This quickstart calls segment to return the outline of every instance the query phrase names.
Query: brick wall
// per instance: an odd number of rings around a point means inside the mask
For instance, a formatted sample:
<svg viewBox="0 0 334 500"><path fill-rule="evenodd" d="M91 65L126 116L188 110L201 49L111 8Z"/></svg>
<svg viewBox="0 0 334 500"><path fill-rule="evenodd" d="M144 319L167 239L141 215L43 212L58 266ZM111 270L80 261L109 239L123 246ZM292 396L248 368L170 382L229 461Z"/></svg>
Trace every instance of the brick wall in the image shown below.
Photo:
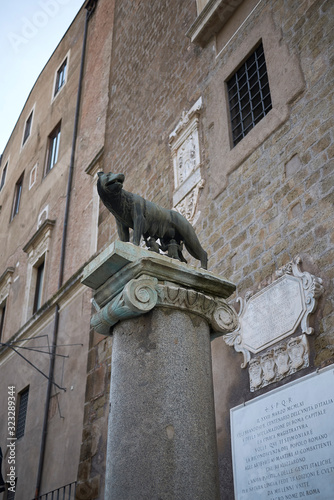
<svg viewBox="0 0 334 500"><path fill-rule="evenodd" d="M199 199L200 216L194 227L209 255L209 269L237 283L237 295L244 296L247 290L255 291L272 282L276 270L298 255L302 258L304 269L322 278L325 291L313 320L315 335L310 340L312 353L310 370L334 362L333 329L333 263L334 251L333 212L333 25L334 7L331 1L302 1L297 6L291 1L262 2L218 57L213 39L203 49L192 44L185 34L196 17L196 2L191 0L179 1L144 2L123 0L116 2L103 170L126 173L125 189L135 192L166 207L172 207L173 171L168 138L184 111L188 111L196 100L202 95L203 107L200 118L201 173L206 182ZM228 65L236 68L242 61L237 59L238 52L247 39L266 19L270 19L265 48L275 43L278 55L298 70L298 76L284 74L292 68L283 64L279 69L281 77L275 99L284 101L286 89L282 82L295 78L296 83L279 114L279 119L269 136L260 124L238 145L241 160L225 171L226 158L220 151L219 137L227 133L229 124L222 122L224 82L218 79ZM216 339L212 345L218 438L222 488L228 498L233 498L232 473L229 427L229 408L251 398L247 371L240 368L240 356L221 339ZM99 249L103 248L116 236L114 219L101 207L99 223ZM107 367L103 352L109 344L102 340L93 349L94 362L89 369L89 380L100 377L101 366ZM105 391L95 400L92 396L89 414L95 416L93 408L100 399L103 425L106 421L107 404ZM106 452L102 444L95 451L95 457ZM281 63L279 59L268 61L273 68ZM271 37L272 25L276 34ZM235 16L230 23L237 23ZM220 173L224 170L224 182Z"/></svg>

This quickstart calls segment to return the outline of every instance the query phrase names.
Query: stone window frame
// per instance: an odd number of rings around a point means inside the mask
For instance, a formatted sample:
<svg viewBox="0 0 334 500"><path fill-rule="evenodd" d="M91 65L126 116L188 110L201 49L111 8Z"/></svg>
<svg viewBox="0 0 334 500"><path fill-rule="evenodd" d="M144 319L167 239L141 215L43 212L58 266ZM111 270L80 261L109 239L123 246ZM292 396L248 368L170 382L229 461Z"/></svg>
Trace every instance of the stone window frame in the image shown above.
<svg viewBox="0 0 334 500"><path fill-rule="evenodd" d="M210 134L209 153L211 166L215 182L213 197L217 197L226 187L228 174L237 168L244 161L290 117L290 104L304 91L305 83L298 57L290 51L287 45L282 41L280 30L276 27L271 14L263 12L262 17L250 31L244 34L242 42L227 55L227 44L216 57L216 63L220 65L213 84L217 93L221 95L220 108L217 104L216 99L206 99L206 116L210 116ZM227 81L254 50L262 40L265 55L272 102L272 110L258 122L255 126L234 148L231 135L230 117L227 88ZM224 60L224 64L220 64Z"/></svg>
<svg viewBox="0 0 334 500"><path fill-rule="evenodd" d="M0 192L1 192L5 185L6 181L6 179L8 171L9 161L9 156L4 166L1 170L0 187Z"/></svg>
<svg viewBox="0 0 334 500"><path fill-rule="evenodd" d="M41 296L42 296L41 303L42 305L44 303L45 295L45 285L47 281L48 265L50 248L51 244L52 230L55 224L54 220L47 219L37 230L33 236L23 248L23 251L28 254L27 269L27 274L25 296L23 311L23 319L25 323L34 313L34 306L36 286L38 268L44 261L44 272Z"/></svg>
<svg viewBox="0 0 334 500"><path fill-rule="evenodd" d="M21 146L21 150L24 148L32 134L33 121L34 119L36 103L34 103L34 104L30 111L26 120L25 119L25 124L23 130Z"/></svg>
<svg viewBox="0 0 334 500"><path fill-rule="evenodd" d="M60 120L52 130L47 138L47 142L46 155L45 162L44 177L49 174L58 162L59 156L60 143L61 131L62 121ZM56 142L56 152L54 155L54 144Z"/></svg>
<svg viewBox="0 0 334 500"><path fill-rule="evenodd" d="M2 309L5 304L6 310L4 318L1 317L2 328L1 333L0 342L3 336L5 330L6 322L6 317L8 317L8 300L12 283L12 276L14 272L14 267L8 267L5 271L0 277L0 308Z"/></svg>
<svg viewBox="0 0 334 500"><path fill-rule="evenodd" d="M54 101L61 92L65 86L67 82L68 78L69 65L70 59L70 50L69 50L63 59L61 63L57 68L54 75L51 98L51 103ZM61 86L56 86L58 85L58 81L59 75L61 69L66 62L66 68L64 80Z"/></svg>
<svg viewBox="0 0 334 500"><path fill-rule="evenodd" d="M10 221L11 222L19 212L20 207L21 203L23 189L24 173L25 172L22 172L15 185L11 212Z"/></svg>

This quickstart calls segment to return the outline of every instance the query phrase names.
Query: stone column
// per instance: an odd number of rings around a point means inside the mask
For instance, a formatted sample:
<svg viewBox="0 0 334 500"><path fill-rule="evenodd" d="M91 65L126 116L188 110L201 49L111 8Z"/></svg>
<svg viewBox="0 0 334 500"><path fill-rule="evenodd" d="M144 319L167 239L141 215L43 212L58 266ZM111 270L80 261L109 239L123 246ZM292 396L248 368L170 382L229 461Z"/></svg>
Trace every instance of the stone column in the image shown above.
<svg viewBox="0 0 334 500"><path fill-rule="evenodd" d="M210 341L213 333L218 336L236 328L236 315L224 300L235 290L232 284L206 271L188 266L164 256L157 255L132 245L116 242L87 267L83 282L95 289L94 298L97 312L92 319L92 326L101 333L113 335L112 362L108 432L105 495L105 500L212 500L219 499L219 489Z"/></svg>

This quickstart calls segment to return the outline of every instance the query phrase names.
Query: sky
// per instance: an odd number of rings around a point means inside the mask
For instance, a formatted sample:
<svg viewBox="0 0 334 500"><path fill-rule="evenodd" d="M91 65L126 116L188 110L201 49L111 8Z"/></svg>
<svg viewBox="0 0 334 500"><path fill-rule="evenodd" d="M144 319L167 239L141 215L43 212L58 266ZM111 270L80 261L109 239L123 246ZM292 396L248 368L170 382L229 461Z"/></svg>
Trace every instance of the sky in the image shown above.
<svg viewBox="0 0 334 500"><path fill-rule="evenodd" d="M84 4L84 0L13 0L2 2L0 21L0 57L2 72L0 76L0 154L2 154L27 98L40 73L70 25L80 8Z"/></svg>

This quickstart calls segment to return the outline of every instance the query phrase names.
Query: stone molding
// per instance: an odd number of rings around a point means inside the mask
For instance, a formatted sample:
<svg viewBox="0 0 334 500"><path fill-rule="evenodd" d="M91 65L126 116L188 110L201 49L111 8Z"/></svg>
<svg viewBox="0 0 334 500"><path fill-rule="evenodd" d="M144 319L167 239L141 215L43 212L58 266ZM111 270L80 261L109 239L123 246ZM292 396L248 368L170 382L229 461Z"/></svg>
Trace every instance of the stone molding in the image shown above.
<svg viewBox="0 0 334 500"><path fill-rule="evenodd" d="M274 348L258 356L253 357L249 362L250 391L253 392L272 383L277 382L290 375L300 370L309 366L309 351L308 340L305 334L297 337L293 337L283 343L281 343Z"/></svg>
<svg viewBox="0 0 334 500"><path fill-rule="evenodd" d="M226 279L206 270L189 265L164 255L155 253L127 242L116 241L112 243L84 268L82 283L94 290L94 299L101 308L114 297L123 290L127 282L142 275L157 277L160 282L169 282L219 298L227 299L236 289L235 285Z"/></svg>
<svg viewBox="0 0 334 500"><path fill-rule="evenodd" d="M24 303L22 307L22 321L24 324L32 313L35 287L37 274L36 269L43 259L44 261L46 274L48 271L48 261L51 243L52 232L56 221L54 220L46 219L40 226L31 238L23 248L23 250L27 255L27 274ZM45 277L42 286L42 296L43 294L43 286L46 281Z"/></svg>
<svg viewBox="0 0 334 500"><path fill-rule="evenodd" d="M49 246L49 241L51 237L51 232L55 224L55 220L46 219L38 228L36 232L23 248L23 251L28 254L28 260L34 262L44 254L48 250Z"/></svg>
<svg viewBox="0 0 334 500"><path fill-rule="evenodd" d="M186 34L186 36L190 38L192 43L194 43L204 47L213 36L222 29L237 8L242 2L242 0L235 0L232 2L228 0L209 0L199 14L195 21Z"/></svg>
<svg viewBox="0 0 334 500"><path fill-rule="evenodd" d="M4 272L0 278L0 306L5 300L9 294L10 288L12 281L12 276L14 272L14 268L12 267L8 267L5 272Z"/></svg>
<svg viewBox="0 0 334 500"><path fill-rule="evenodd" d="M302 272L298 266L302 263L300 256L295 259L279 269L276 273L278 279L264 289L254 295L250 292L246 293L245 298L238 297L237 300L240 304L239 318L238 327L233 331L224 337L225 342L237 351L243 353L243 362L241 366L244 369L251 360L251 353L256 354L286 337L292 335L296 330L299 325L302 332L308 335L314 334L314 330L309 324L310 315L315 311L319 297L321 296L324 290L321 278L316 277L308 272ZM263 310L261 319L261 306L254 307L251 315L250 310L251 306L254 306L256 300L260 304L261 297L268 293L268 308L274 296L274 288L290 282L294 288L292 296L297 304L291 306L291 320L287 330L277 328L280 323L274 324L275 317L272 323L269 324L267 311ZM261 343L260 327L256 329L256 335L254 334L255 330L255 324L250 328L249 326L251 319L254 323L254 318L259 320L263 319L263 324L266 328L266 332L262 332L262 336L266 339ZM287 315L285 310L282 310L282 305L276 301L272 306L272 314L281 312L286 320ZM250 338L260 342L255 347L251 345ZM251 330L252 336L248 334L246 340L246 333ZM278 293L278 300L283 297ZM274 334L275 326L278 331Z"/></svg>
<svg viewBox="0 0 334 500"><path fill-rule="evenodd" d="M92 316L91 325L98 333L106 335L112 334L111 328L120 320L133 318L152 310L155 306L175 309L198 315L207 320L216 335L222 335L231 331L236 327L238 321L237 316L233 308L224 301L191 289L185 288L172 284L164 284L158 283L158 279L148 276L143 275L136 279L130 280L125 286L122 292L115 297L101 309L94 300L93 303L98 312Z"/></svg>

